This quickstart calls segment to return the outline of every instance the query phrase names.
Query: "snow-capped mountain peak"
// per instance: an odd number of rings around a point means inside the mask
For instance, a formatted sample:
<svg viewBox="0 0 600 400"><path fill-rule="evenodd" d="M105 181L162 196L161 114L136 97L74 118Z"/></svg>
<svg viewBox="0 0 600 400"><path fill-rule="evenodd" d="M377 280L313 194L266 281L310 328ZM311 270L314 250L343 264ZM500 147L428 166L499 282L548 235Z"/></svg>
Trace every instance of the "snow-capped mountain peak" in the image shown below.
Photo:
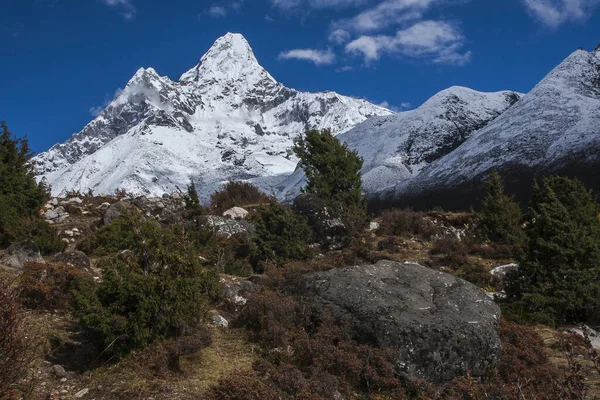
<svg viewBox="0 0 600 400"><path fill-rule="evenodd" d="M223 181L231 179L261 179L266 190L279 177L293 172L297 162L291 150L294 140L307 129L329 129L335 134L343 133L371 116L394 114L388 110L359 99L343 96L333 92L305 93L290 89L277 82L258 62L251 47L242 35L229 33L216 41L195 67L183 74L179 83L161 75L151 68L140 68L101 114L66 142L53 146L50 150L35 157L36 174L47 179L55 196L70 190L92 190L96 193L109 193L120 187L138 194L160 195L186 186L192 180L203 183L199 188L200 194L206 196Z"/></svg>
<svg viewBox="0 0 600 400"><path fill-rule="evenodd" d="M229 33L217 39L210 49L202 57L199 64L182 75L179 82L202 84L214 84L215 82L226 83L232 81L237 81L248 80L250 77L252 81L247 83L254 84L265 78L275 83L275 79L261 66L256 58L252 49L247 41L241 34L233 33Z"/></svg>

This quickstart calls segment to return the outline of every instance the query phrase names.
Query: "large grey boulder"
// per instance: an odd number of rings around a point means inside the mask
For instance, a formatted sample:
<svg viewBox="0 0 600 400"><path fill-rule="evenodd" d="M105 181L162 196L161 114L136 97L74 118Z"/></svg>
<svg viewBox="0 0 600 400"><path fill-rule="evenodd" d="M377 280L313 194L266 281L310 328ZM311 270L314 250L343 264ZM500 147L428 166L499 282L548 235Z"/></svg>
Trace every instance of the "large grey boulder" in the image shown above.
<svg viewBox="0 0 600 400"><path fill-rule="evenodd" d="M323 202L320 198L313 194L306 193L298 196L294 201L294 210L307 218L309 224L317 236L317 240L325 247L333 250L342 248L348 245L351 238L348 229L339 217L335 215L334 211Z"/></svg>
<svg viewBox="0 0 600 400"><path fill-rule="evenodd" d="M32 262L45 263L45 262L40 253L39 247L33 242L26 242L16 243L9 246L4 255L0 261L0 264L9 267L17 269L22 269L27 262Z"/></svg>
<svg viewBox="0 0 600 400"><path fill-rule="evenodd" d="M313 297L315 309L324 315L331 314L334 318L351 322L358 340L373 343L381 347L393 348L396 353L395 365L399 373L407 379L423 379L436 382L447 381L466 373L467 369L472 376L483 376L495 367L499 359L501 346L498 328L500 309L483 291L470 283L447 274L435 271L417 264L381 261L376 264L344 268L311 274L305 278L304 287Z"/></svg>

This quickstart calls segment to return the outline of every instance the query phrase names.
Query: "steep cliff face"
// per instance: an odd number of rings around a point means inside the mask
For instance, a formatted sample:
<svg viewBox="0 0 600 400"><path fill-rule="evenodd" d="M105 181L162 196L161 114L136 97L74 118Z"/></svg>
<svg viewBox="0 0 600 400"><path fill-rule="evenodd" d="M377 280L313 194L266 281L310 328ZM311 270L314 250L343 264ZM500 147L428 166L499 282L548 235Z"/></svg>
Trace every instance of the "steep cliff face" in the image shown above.
<svg viewBox="0 0 600 400"><path fill-rule="evenodd" d="M121 187L138 194L159 195L184 187L193 179L199 183L198 188L204 196L223 180L256 178L265 182L293 171L297 161L290 150L296 137L308 128L330 129L336 134L344 132L371 116L394 114L388 110L365 101L343 96L333 92L305 93L290 89L277 82L258 62L244 36L230 33L218 39L196 66L183 74L178 82L159 76L153 68L140 69L121 92L97 118L63 144L58 144L35 158L37 175L50 183L55 196L70 190L92 190L96 193L107 193Z"/></svg>

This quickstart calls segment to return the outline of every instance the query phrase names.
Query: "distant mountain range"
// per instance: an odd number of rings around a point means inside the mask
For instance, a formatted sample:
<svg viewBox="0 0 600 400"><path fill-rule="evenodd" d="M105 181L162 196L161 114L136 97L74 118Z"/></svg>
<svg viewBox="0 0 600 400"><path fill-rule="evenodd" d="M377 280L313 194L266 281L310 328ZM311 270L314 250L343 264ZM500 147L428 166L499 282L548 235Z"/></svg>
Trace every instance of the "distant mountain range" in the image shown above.
<svg viewBox="0 0 600 400"><path fill-rule="evenodd" d="M184 188L193 179L203 199L229 179L249 180L284 200L291 200L300 190L304 177L291 150L295 139L307 129L329 129L364 158L363 178L365 190L373 200L397 205L465 207L480 198L482 181L492 168L505 175L509 188L525 198L533 177L553 173L573 174L600 190L600 181L594 173L600 165L600 48L592 52L577 50L551 72L528 94L513 92L482 93L463 87L452 87L437 94L415 110L397 113L361 100L343 96L333 92L305 93L284 87L260 66L246 40L240 34L228 34L218 39L197 65L175 82L160 76L152 69L140 69L123 90L98 117L67 141L35 157L37 175L50 183L55 196L73 190L109 193L120 187L136 194L156 195Z"/></svg>

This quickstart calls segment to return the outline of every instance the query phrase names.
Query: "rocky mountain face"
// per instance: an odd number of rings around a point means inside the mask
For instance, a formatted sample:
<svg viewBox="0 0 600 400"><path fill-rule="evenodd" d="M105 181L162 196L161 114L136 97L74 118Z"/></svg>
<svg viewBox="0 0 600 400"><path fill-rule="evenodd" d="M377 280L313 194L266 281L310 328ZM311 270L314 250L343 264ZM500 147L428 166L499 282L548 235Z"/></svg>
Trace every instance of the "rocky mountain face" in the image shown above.
<svg viewBox="0 0 600 400"><path fill-rule="evenodd" d="M534 177L551 174L564 174L578 177L592 188L600 189L596 172L600 163L600 47L593 52L578 50L570 55L526 95L504 113L474 134L456 149L427 166L413 179L398 183L393 190L386 192L387 196L405 198L408 202L439 203L441 198L450 207L457 206L467 198L480 196L481 183L491 169L496 169L504 176L510 190L523 199L528 198L528 190Z"/></svg>
<svg viewBox="0 0 600 400"><path fill-rule="evenodd" d="M268 189L273 182L294 171L297 161L291 151L294 139L306 129L330 129L336 134L345 132L371 116L392 115L391 111L364 101L340 95L334 92L306 93L290 89L279 83L259 64L244 36L230 33L218 39L195 67L183 74L178 82L159 76L153 68L140 69L121 92L97 118L63 144L58 144L35 157L36 175L51 184L54 196L73 190L110 193L119 187L136 194L157 195L185 188L193 178L201 194L206 196L223 181L230 179L257 179L262 187Z"/></svg>

